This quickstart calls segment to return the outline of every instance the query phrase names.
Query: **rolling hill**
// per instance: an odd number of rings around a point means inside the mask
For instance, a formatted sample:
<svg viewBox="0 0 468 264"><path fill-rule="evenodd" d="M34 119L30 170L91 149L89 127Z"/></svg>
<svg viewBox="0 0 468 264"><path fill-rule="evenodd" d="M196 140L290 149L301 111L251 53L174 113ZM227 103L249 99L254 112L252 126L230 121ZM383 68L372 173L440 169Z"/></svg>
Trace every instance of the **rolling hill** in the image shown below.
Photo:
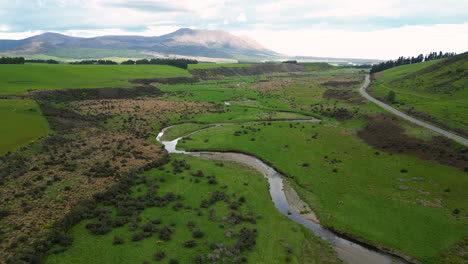
<svg viewBox="0 0 468 264"><path fill-rule="evenodd" d="M61 58L82 59L111 57L110 56L135 58L176 56L218 58L236 60L257 60L277 58L279 54L264 47L253 40L245 37L237 37L223 30L198 30L183 28L172 33L155 37L131 36L105 36L90 38L73 37L55 33L47 33L20 40L0 40L0 52L8 54L21 55L32 55L39 54L53 56Z"/></svg>
<svg viewBox="0 0 468 264"><path fill-rule="evenodd" d="M425 120L443 128L450 129L464 136L468 135L468 116L466 110L468 103L468 94L466 88L468 84L468 52L445 59L425 62L396 67L379 73L375 75L376 81L373 91L376 96L385 100L386 95L391 91L396 92L396 101L393 105L411 115Z"/></svg>
<svg viewBox="0 0 468 264"><path fill-rule="evenodd" d="M21 56L31 59L54 59L63 61L67 60L115 58L130 58L179 57L193 59L205 62L235 63L240 61L249 62L296 60L306 62L329 62L339 64L355 63L359 64L380 62L380 60L318 57L292 57L272 51L253 40L247 37L240 37L223 30L203 30L182 28L174 32L165 35L152 37L136 36L104 36L88 38L68 36L56 33L46 33L19 40L0 40L0 56Z"/></svg>

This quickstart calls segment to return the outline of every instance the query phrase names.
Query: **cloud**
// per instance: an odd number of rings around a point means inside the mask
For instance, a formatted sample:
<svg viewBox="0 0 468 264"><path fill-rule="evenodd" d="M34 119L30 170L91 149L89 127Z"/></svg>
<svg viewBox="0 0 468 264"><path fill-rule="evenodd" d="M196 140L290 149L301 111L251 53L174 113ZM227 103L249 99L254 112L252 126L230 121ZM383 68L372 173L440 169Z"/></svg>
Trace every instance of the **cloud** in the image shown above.
<svg viewBox="0 0 468 264"><path fill-rule="evenodd" d="M170 30L185 27L204 29L220 27L228 31L246 32L249 36L278 51L291 54L328 55L340 54L340 56L379 57L392 56L400 51L416 50L417 46L433 48L437 47L448 51L463 45L468 46L465 38L450 33L458 26L466 27L468 19L465 13L468 8L467 0L418 0L387 0L383 1L367 0L257 0L180 0L176 1L158 0L0 0L0 37L16 39L39 32L53 31L78 36L91 36L112 34L141 35L158 35L166 33ZM392 36L397 39L403 37L412 40L404 45L387 36ZM438 39L430 39L432 35L442 36ZM446 36L440 28L448 29ZM380 38L386 43L379 43ZM352 43L347 45L341 43Z"/></svg>
<svg viewBox="0 0 468 264"><path fill-rule="evenodd" d="M9 31L12 29L7 25L0 25L0 32L2 32L3 31L4 32Z"/></svg>
<svg viewBox="0 0 468 264"><path fill-rule="evenodd" d="M245 13L243 12L239 14L236 18L237 21L240 22L245 22L247 21L247 17Z"/></svg>
<svg viewBox="0 0 468 264"><path fill-rule="evenodd" d="M140 0L140 1L136 0L138 1L134 1L128 2L129 1L121 2L117 2L109 3L108 5L113 7L134 9L139 11L148 12L170 12L183 11L188 9L176 6L170 2L166 1L163 2L157 1Z"/></svg>
<svg viewBox="0 0 468 264"><path fill-rule="evenodd" d="M280 31L266 30L237 31L235 35L246 35L256 40L269 48L281 53L292 55L302 55L324 57L344 57L386 59L394 59L400 56L412 56L433 51L453 51L459 53L467 51L468 43L468 24L455 25L449 24L440 24L442 25L424 26L408 26L397 28L378 30L365 32L355 31L310 29L312 30L284 30Z"/></svg>

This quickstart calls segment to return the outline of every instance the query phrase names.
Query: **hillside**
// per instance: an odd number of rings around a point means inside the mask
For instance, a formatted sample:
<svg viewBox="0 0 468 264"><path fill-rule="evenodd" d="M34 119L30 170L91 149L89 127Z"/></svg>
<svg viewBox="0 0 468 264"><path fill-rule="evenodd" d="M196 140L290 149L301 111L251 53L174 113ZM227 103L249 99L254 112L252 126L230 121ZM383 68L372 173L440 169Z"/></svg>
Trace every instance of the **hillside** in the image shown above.
<svg viewBox="0 0 468 264"><path fill-rule="evenodd" d="M89 38L73 37L55 33L47 33L20 40L0 40L0 52L18 55L27 55L40 54L65 58L79 59L111 57L111 56L135 58L157 56L161 57L168 56L184 56L234 59L248 59L255 60L277 58L279 54L268 49L251 39L244 37L237 37L223 30L199 30L183 28L172 33L160 36L151 37L135 36L104 36Z"/></svg>
<svg viewBox="0 0 468 264"><path fill-rule="evenodd" d="M379 73L375 75L376 81L372 90L376 96L384 100L390 91L394 91L396 95L394 106L416 117L423 119L443 128L450 129L462 135L468 135L468 113L465 111L468 104L468 93L466 89L468 73L468 53L464 53L459 55L445 59L414 64L396 67Z"/></svg>
<svg viewBox="0 0 468 264"><path fill-rule="evenodd" d="M335 64L365 64L381 62L380 60L370 59L337 58L323 57L291 57L268 49L249 37L243 36L236 36L224 30L203 30L182 28L174 32L165 35L148 37L142 36L103 36L88 38L68 36L56 33L46 33L19 40L0 40L0 56L23 56L28 59L53 59L61 61L83 59L126 58L157 58L179 57L193 59L204 62L229 63L236 63L240 61L249 62L297 60L303 62L331 62Z"/></svg>

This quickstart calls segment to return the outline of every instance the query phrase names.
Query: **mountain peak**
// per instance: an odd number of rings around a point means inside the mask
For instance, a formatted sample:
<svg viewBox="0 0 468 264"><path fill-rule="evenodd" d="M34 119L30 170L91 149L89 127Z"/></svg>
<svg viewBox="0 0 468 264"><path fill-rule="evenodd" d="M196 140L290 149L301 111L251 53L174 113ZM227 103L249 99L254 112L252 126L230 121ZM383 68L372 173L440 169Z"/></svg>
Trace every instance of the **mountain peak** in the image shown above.
<svg viewBox="0 0 468 264"><path fill-rule="evenodd" d="M255 41L254 40L236 36L222 29L209 30L207 29L198 29L182 28L174 32L160 37L172 40L172 42L177 43L182 43L186 45L200 45L209 48L232 48L240 50L248 50L263 51L267 50L265 47Z"/></svg>
<svg viewBox="0 0 468 264"><path fill-rule="evenodd" d="M148 56L139 54L157 54L153 56L184 56L218 58L232 59L236 58L247 59L260 59L276 57L278 54L267 49L253 40L233 35L227 31L220 29L213 30L203 29L181 28L176 31L165 35L152 37L136 36L104 36L88 38L67 36L62 34L52 32L48 32L25 39L16 41L10 40L0 41L0 51L13 52L18 55L25 54L34 54L55 55L58 49L69 58L81 59L83 55L83 48L91 49L95 49L94 53L103 54L111 54L113 53L109 50L115 50L113 54L133 54L137 57Z"/></svg>

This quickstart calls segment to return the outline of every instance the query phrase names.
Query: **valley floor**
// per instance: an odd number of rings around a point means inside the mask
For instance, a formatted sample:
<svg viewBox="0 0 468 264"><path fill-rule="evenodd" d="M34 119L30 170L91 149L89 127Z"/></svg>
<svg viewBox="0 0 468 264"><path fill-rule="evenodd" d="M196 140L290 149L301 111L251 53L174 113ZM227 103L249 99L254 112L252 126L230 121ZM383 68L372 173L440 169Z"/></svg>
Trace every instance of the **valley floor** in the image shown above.
<svg viewBox="0 0 468 264"><path fill-rule="evenodd" d="M466 174L468 151L466 147L392 115L360 96L358 92L365 75L355 69L333 69L319 72L285 73L215 78L195 83L165 85L158 83L157 88L142 86L129 89L78 89L36 92L33 96L54 133L0 159L0 203L0 258L26 262L42 258L47 263L136 263L161 261L165 263L286 263L340 263L336 254L329 245L276 210L269 196L267 182L258 172L234 163L210 161L178 154L169 155L155 139L161 128L178 124L167 131L164 140L171 140L202 128L207 128L182 139L178 147L190 150L236 151L255 155L281 172L301 199L307 203L325 227L423 263L463 263L466 259L468 229L465 206L468 202L465 192L468 185ZM306 123L294 121L315 118L322 121ZM223 126L209 127L213 123L228 123Z"/></svg>

